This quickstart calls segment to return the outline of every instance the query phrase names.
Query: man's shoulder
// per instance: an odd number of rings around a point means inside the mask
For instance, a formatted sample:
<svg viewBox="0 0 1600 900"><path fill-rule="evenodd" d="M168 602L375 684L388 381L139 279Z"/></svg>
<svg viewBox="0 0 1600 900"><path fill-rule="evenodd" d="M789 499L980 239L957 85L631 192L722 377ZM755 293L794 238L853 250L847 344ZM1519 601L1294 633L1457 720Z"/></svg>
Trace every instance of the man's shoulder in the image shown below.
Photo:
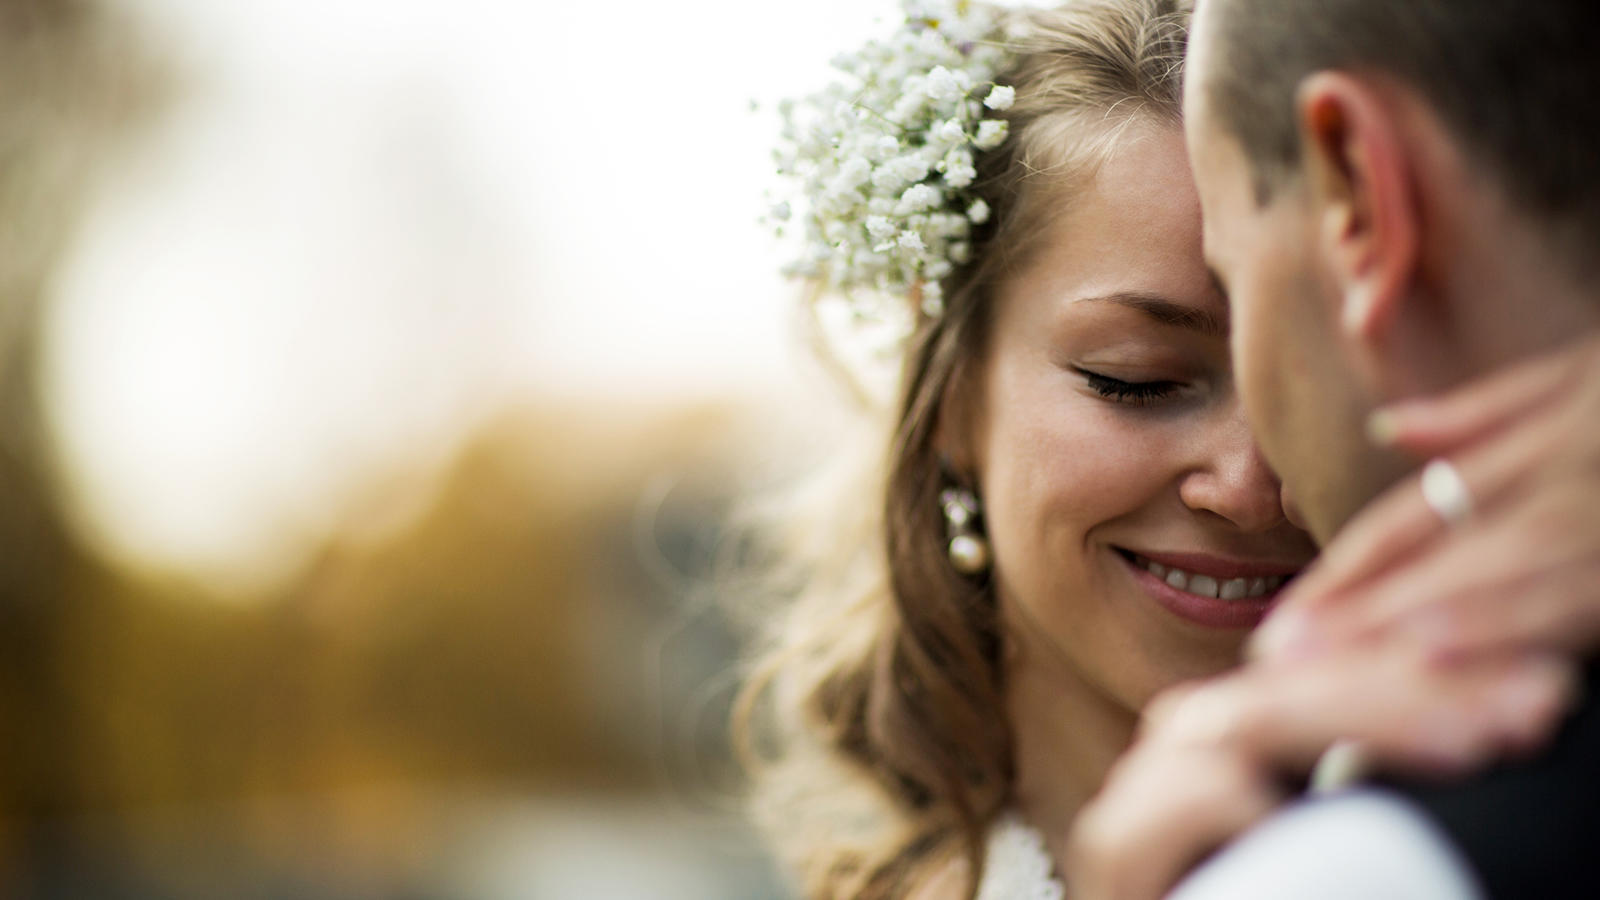
<svg viewBox="0 0 1600 900"><path fill-rule="evenodd" d="M1586 667L1584 685L1585 702L1564 724L1549 747L1531 758L1502 765L1457 785L1394 781L1393 786L1421 808L1463 852L1492 896L1591 897L1600 885L1600 705L1600 662L1591 661Z"/></svg>

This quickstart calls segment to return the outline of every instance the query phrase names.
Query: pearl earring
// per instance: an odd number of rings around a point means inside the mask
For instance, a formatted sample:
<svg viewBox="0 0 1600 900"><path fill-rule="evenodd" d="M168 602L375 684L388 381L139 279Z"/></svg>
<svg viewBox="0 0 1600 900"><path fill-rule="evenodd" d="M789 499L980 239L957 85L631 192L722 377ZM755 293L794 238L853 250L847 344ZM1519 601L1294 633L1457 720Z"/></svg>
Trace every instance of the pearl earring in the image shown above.
<svg viewBox="0 0 1600 900"><path fill-rule="evenodd" d="M981 509L978 499L971 490L964 488L948 488L940 493L940 502L945 520L948 541L947 552L953 568L962 575L973 576L986 571L990 564L990 551L988 543L979 531L976 521Z"/></svg>

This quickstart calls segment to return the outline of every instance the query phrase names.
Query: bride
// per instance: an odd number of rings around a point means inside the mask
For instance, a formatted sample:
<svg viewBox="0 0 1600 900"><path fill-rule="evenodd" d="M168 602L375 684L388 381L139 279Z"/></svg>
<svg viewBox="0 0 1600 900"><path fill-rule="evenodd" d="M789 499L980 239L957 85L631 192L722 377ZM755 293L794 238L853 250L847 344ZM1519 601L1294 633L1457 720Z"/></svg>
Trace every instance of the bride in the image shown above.
<svg viewBox="0 0 1600 900"><path fill-rule="evenodd" d="M908 4L906 24L894 38L837 61L852 81L791 107L781 168L803 182L808 205L793 212L809 246L796 271L867 316L885 312L873 298L906 297L913 311L885 467L871 508L829 519L824 549L813 553L804 595L770 627L768 648L741 699L740 726L757 775L757 810L807 897L1060 897L1064 837L1134 736L1144 706L1162 690L1236 666L1247 639L1289 581L1313 560L1315 545L1285 517L1278 482L1257 451L1234 390L1229 360L1227 305L1202 261L1200 210L1182 141L1181 82L1189 4L1178 0L1085 0L1052 11L1002 12L969 3Z"/></svg>

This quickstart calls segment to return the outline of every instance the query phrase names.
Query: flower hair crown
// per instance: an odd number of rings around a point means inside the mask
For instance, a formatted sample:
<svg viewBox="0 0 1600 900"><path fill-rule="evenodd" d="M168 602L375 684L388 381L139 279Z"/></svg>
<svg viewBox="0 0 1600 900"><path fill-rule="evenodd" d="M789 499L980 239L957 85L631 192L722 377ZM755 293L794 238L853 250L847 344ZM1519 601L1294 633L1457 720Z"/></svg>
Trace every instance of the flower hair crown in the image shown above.
<svg viewBox="0 0 1600 900"><path fill-rule="evenodd" d="M937 318L944 308L939 281L970 258L970 229L989 220L990 208L970 190L976 177L975 154L998 147L1007 138L1008 122L984 114L1010 108L1015 89L993 82L1007 58L996 9L966 0L903 0L904 22L892 37L835 58L832 66L849 76L804 99L784 101L779 108L784 123L781 146L775 152L780 174L799 184L803 207L797 211L787 202L778 203L770 212L780 238L792 219L804 223L804 254L784 268L785 274L810 279L847 299L858 316L880 319L885 297L918 297L923 314Z"/></svg>

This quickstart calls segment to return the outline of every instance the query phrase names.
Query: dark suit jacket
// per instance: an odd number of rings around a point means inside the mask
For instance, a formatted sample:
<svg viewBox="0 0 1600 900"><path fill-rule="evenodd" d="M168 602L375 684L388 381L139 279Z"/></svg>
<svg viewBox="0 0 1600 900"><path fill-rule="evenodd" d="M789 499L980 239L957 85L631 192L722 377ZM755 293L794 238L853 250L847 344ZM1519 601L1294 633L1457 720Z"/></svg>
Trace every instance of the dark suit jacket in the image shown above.
<svg viewBox="0 0 1600 900"><path fill-rule="evenodd" d="M1591 662L1585 671L1583 705L1567 720L1549 749L1530 761L1500 766L1464 784L1434 785L1405 782L1389 783L1423 808L1431 818L1443 828L1470 861L1481 883L1493 898L1535 898L1549 900L1600 898L1600 663Z"/></svg>

